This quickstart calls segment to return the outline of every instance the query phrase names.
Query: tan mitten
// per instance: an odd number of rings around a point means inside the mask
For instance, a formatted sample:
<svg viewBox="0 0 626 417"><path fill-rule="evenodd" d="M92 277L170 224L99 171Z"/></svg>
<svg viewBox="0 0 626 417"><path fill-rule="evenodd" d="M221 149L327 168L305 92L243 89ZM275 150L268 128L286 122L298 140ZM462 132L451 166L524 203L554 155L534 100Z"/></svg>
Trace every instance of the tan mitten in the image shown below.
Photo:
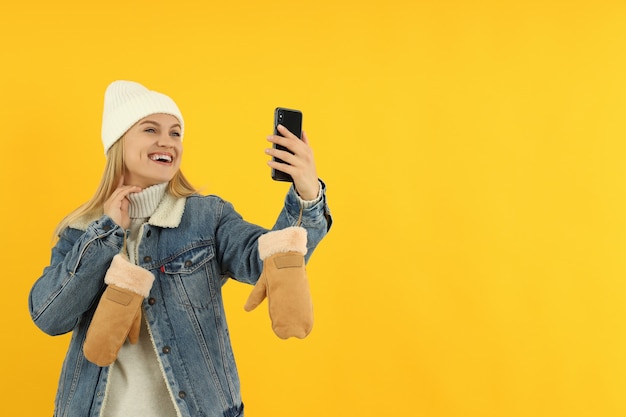
<svg viewBox="0 0 626 417"><path fill-rule="evenodd" d="M309 285L306 273L304 257L307 251L306 245L307 239L306 229L299 227L290 227L285 229L269 232L259 237L258 241L260 258L264 261L262 274L252 291L244 307L247 312L255 308L267 297L272 328L277 336L283 339L291 337L304 338L310 333L313 325L313 308Z"/></svg>
<svg viewBox="0 0 626 417"><path fill-rule="evenodd" d="M141 325L142 315L142 308L138 308L134 319L128 334L128 339L131 344L135 344L138 342Z"/></svg>
<svg viewBox="0 0 626 417"><path fill-rule="evenodd" d="M86 358L91 362L99 366L107 366L114 362L121 347L128 336L131 343L137 343L141 321L141 307L143 299L148 296L154 280L154 275L147 270L131 263L123 255L118 254L113 259L105 277L106 288L100 300L87 333L83 349Z"/></svg>

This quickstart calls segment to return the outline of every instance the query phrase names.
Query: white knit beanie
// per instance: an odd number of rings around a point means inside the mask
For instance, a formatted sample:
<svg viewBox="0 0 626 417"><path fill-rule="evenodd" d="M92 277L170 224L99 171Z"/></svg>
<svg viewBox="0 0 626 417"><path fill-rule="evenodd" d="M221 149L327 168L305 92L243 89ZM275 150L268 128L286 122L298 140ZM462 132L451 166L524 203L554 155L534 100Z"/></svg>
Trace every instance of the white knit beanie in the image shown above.
<svg viewBox="0 0 626 417"><path fill-rule="evenodd" d="M181 125L181 140L184 132L184 123L182 115L174 101L169 97L161 93L150 90L138 83L130 81L114 81L108 87L105 93L102 126L101 132L105 155L113 144L118 140L139 120L152 114L162 113L174 116L178 119Z"/></svg>

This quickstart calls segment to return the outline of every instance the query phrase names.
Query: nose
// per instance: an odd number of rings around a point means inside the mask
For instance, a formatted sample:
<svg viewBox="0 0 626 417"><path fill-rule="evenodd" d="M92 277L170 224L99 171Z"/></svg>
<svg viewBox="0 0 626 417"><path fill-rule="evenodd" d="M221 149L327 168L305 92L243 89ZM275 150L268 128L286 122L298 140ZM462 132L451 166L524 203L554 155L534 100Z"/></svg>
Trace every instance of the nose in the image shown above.
<svg viewBox="0 0 626 417"><path fill-rule="evenodd" d="M176 139L171 136L170 136L168 132L164 132L159 135L157 142L158 146L170 148L174 146Z"/></svg>

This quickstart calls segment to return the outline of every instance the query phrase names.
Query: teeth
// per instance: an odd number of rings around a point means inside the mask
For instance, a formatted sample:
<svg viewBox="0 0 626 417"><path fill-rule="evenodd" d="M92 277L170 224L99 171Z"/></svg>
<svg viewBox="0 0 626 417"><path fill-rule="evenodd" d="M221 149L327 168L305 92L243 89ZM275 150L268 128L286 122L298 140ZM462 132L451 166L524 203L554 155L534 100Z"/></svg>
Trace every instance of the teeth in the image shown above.
<svg viewBox="0 0 626 417"><path fill-rule="evenodd" d="M172 157L168 155L156 154L150 156L150 159L155 161L170 162L172 161Z"/></svg>

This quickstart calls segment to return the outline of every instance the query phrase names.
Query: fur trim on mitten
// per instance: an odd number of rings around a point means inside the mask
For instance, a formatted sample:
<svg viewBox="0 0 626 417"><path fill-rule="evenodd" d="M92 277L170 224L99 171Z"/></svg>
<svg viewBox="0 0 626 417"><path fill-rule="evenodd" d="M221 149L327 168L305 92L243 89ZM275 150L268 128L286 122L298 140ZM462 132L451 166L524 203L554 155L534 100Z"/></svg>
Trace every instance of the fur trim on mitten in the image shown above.
<svg viewBox="0 0 626 417"><path fill-rule="evenodd" d="M137 294L142 295L144 298L148 296L154 280L154 275L147 270L139 266L132 264L122 253L114 256L110 267L105 276L105 283L109 285L115 285L118 287L130 290Z"/></svg>
<svg viewBox="0 0 626 417"><path fill-rule="evenodd" d="M258 242L258 249L260 258L264 260L268 257L277 253L296 252L306 256L307 250L307 230L301 227L295 226L294 226L283 229L269 232L259 237Z"/></svg>

